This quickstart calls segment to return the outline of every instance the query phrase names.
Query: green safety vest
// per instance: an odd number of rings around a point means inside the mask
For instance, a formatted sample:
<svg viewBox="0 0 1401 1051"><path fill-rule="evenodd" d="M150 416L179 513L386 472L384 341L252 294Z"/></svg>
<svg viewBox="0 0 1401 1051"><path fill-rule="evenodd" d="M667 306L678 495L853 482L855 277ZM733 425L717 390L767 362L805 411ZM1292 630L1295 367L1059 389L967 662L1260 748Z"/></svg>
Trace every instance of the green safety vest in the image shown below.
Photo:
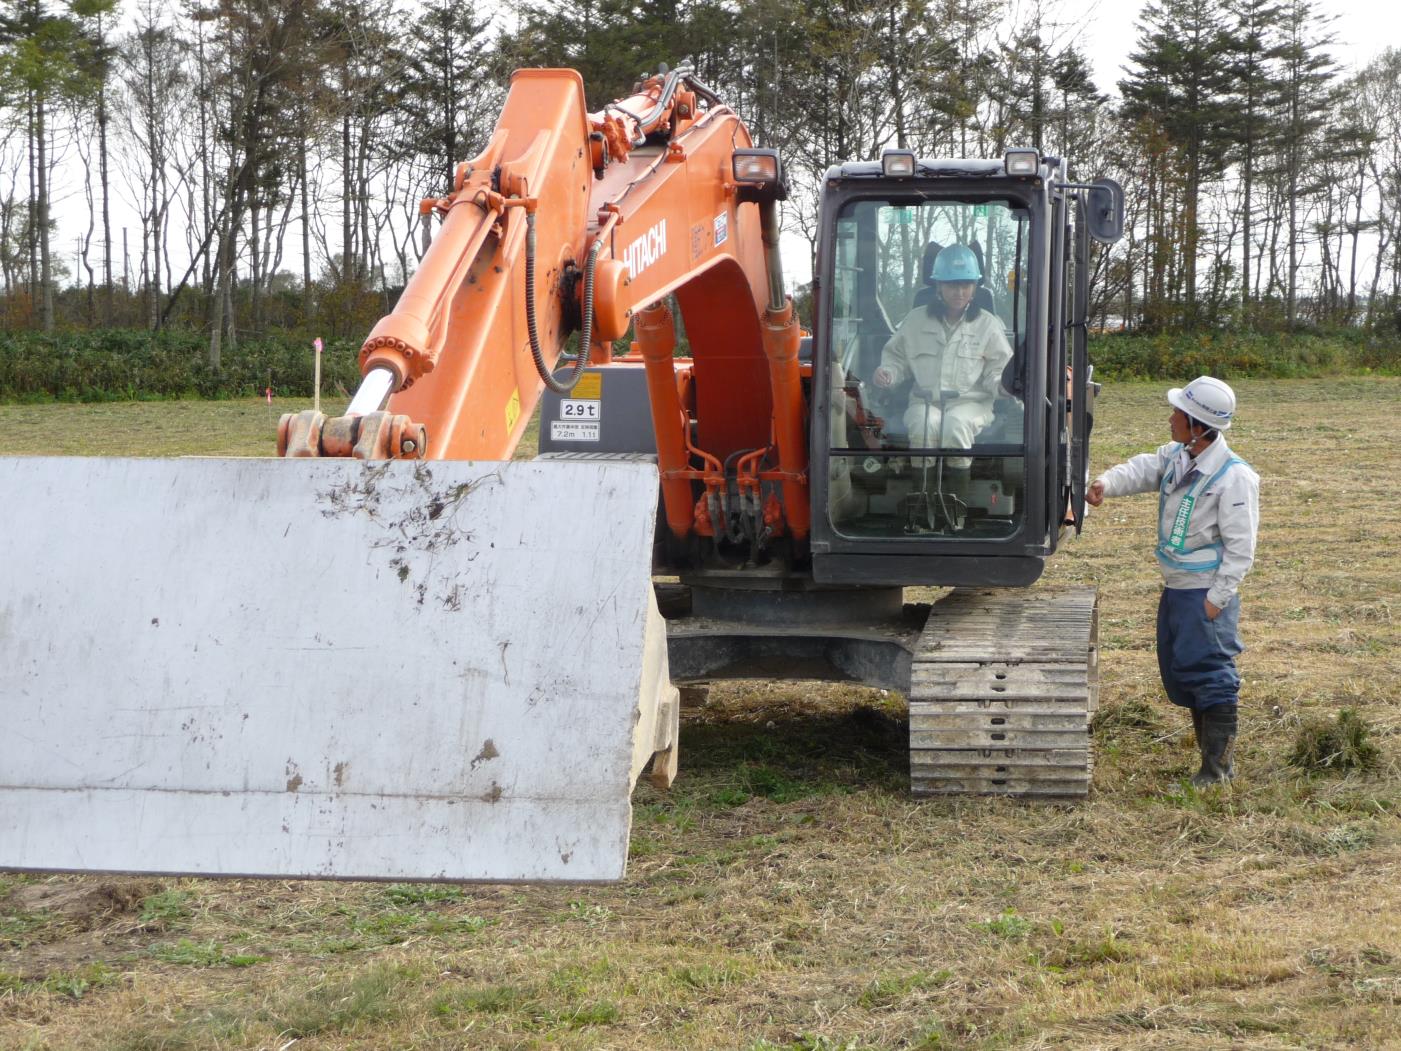
<svg viewBox="0 0 1401 1051"><path fill-rule="evenodd" d="M1235 465L1245 463L1238 457L1232 455L1221 468L1208 478L1204 476L1197 481L1184 496L1175 516L1170 530L1164 531L1163 522L1167 499L1175 479L1175 467L1166 473L1160 488L1157 558L1163 567L1191 572L1204 572L1213 570L1220 565L1224 544L1218 541L1192 548L1188 547L1186 542L1191 518L1197 498L1205 489L1219 480ZM1173 455L1183 447L1179 444L1173 451Z"/></svg>

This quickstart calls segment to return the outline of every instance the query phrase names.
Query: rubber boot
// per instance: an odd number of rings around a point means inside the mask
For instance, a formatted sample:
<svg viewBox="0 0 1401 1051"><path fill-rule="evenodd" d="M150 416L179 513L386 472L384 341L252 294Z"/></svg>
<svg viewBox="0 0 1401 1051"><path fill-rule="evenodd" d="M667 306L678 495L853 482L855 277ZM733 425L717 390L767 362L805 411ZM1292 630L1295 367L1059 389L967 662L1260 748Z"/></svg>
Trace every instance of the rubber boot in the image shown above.
<svg viewBox="0 0 1401 1051"><path fill-rule="evenodd" d="M1200 713L1201 725L1199 736L1201 755L1201 769L1191 779L1193 786L1200 788L1230 780L1234 776L1233 753L1238 729L1237 704L1222 704L1207 708Z"/></svg>

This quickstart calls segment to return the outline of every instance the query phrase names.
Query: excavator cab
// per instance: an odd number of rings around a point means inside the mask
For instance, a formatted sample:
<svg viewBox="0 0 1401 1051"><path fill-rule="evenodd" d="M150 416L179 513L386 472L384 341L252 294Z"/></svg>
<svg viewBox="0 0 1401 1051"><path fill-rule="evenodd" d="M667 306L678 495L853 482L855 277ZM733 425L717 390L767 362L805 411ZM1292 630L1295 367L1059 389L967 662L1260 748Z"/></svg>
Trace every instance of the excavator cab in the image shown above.
<svg viewBox="0 0 1401 1051"><path fill-rule="evenodd" d="M1016 161L919 161L906 152L888 151L881 161L833 166L825 181L815 297L812 438L814 580L823 583L1025 586L1037 579L1063 528L1081 517L1093 388L1085 355L1090 195L1099 208L1122 209L1109 188L1070 183L1056 158L1039 158L1027 173L1026 151L1017 151ZM963 281L940 281L940 258L948 252L964 269L942 268Z"/></svg>

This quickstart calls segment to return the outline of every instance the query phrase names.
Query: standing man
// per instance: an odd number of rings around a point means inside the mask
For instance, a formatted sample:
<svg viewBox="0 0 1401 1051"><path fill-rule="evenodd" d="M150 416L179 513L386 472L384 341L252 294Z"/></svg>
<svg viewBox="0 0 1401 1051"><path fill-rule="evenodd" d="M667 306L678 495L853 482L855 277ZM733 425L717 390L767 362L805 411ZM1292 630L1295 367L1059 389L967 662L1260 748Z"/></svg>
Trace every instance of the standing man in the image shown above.
<svg viewBox="0 0 1401 1051"><path fill-rule="evenodd" d="M911 309L883 349L880 365L871 376L874 386L885 391L913 378L913 385L904 421L911 447L971 449L977 435L993 419L993 404L1003 370L1012 353L999 318L972 303L982 273L975 253L967 245L955 244L942 248L935 257L929 277L937 291L927 305ZM950 456L947 463L950 493L967 503L971 458Z"/></svg>
<svg viewBox="0 0 1401 1051"><path fill-rule="evenodd" d="M1199 788L1233 777L1232 754L1237 733L1239 680L1234 658L1243 648L1238 638L1239 585L1253 563L1258 527L1258 474L1230 451L1222 433L1230 427L1237 402L1229 385L1205 375L1167 393L1173 442L1108 470L1088 488L1086 501L1097 508L1105 498L1159 490L1157 557L1165 580L1157 615L1157 653L1163 685L1171 703L1190 709L1202 766L1190 781Z"/></svg>

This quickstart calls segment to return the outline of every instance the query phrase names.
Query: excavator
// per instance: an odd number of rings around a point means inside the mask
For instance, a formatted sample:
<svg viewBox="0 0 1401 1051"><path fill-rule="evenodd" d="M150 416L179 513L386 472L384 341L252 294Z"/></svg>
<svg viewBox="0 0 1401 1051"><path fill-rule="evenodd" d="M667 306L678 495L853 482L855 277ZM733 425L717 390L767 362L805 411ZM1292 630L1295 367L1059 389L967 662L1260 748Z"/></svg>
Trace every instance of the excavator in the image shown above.
<svg viewBox="0 0 1401 1051"><path fill-rule="evenodd" d="M1098 687L1094 590L1031 588L1065 531L1082 523L1094 384L1085 346L1091 241L1111 243L1123 230L1123 194L1113 181L1075 182L1065 161L1022 148L995 159L924 159L902 148L830 168L823 177L810 336L800 328L779 260L779 205L788 191L779 152L755 147L743 120L688 69L664 70L592 114L579 75L567 69L518 70L490 141L420 213L437 228L420 266L361 348L362 381L343 415L299 412L280 419L276 458L155 460L34 458L0 460L1 527L18 552L0 571L0 698L0 869L328 878L596 882L623 878L636 780L668 786L677 773L680 690L729 678L829 679L902 691L909 699L912 792L1076 799L1089 790L1089 727ZM940 275L957 261L987 345L951 342L934 378L888 371L896 336L954 323L939 313ZM537 417L539 456L512 459ZM914 586L945 589L932 604L904 601ZM972 404L972 428L948 425Z"/></svg>

